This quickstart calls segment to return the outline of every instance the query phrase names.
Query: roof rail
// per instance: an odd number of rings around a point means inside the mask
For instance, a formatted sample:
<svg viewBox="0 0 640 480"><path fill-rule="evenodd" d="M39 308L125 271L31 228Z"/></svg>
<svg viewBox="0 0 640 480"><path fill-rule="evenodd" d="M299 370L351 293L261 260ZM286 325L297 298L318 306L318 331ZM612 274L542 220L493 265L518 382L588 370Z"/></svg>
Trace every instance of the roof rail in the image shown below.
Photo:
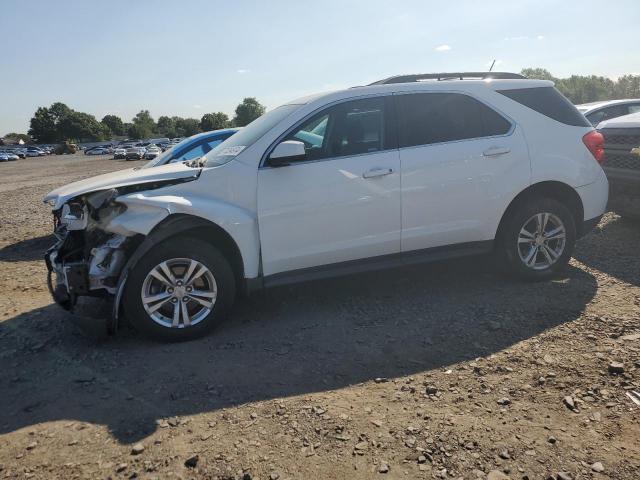
<svg viewBox="0 0 640 480"><path fill-rule="evenodd" d="M437 80L439 81L446 80L480 79L523 79L527 78L519 74L504 72L455 72L453 73L440 73L418 74L402 75L394 76L369 84L372 85L380 85L402 83L407 83L418 82L424 80Z"/></svg>

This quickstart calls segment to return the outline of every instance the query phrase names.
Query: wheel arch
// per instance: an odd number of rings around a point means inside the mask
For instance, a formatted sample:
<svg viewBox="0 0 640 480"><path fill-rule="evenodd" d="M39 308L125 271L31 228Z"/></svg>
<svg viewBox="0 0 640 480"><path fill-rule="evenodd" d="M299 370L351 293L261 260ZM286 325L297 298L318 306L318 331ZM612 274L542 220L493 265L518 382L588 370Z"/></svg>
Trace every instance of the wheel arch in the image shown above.
<svg viewBox="0 0 640 480"><path fill-rule="evenodd" d="M155 226L143 240L137 244L120 273L115 296L112 313L112 325L111 330L115 331L120 314L122 297L127 279L130 273L144 255L155 246L173 238L184 236L200 239L220 249L224 256L228 259L235 276L237 291L245 291L244 265L241 251L234 239L225 229L209 220L189 214L173 214L168 216Z"/></svg>
<svg viewBox="0 0 640 480"><path fill-rule="evenodd" d="M564 204L571 212L575 220L576 232L579 237L582 232L584 217L584 209L582 201L579 195L574 188L565 183L556 181L544 181L531 185L514 197L503 214L499 223L496 233L496 239L500 238L502 232L505 226L507 220L515 209L524 202L526 202L533 198L552 198Z"/></svg>

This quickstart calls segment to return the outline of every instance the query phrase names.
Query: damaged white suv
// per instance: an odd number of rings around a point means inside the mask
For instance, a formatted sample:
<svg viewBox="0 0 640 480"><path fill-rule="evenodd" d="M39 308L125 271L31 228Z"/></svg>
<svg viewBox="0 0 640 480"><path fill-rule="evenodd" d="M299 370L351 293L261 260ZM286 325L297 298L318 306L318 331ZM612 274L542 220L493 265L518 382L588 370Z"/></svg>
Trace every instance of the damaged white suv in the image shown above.
<svg viewBox="0 0 640 480"><path fill-rule="evenodd" d="M602 137L550 82L526 79L514 74L463 73L398 76L369 85L300 99L270 111L196 161L145 169L130 169L74 183L51 192L44 200L52 204L58 241L46 254L51 292L57 302L70 309L81 295L114 297L112 331L123 314L141 330L157 337L176 340L200 336L220 322L232 305L237 293L272 285L416 262L492 251L512 272L529 279L548 279L570 259L576 239L598 223L607 203L608 185L601 166Z"/></svg>

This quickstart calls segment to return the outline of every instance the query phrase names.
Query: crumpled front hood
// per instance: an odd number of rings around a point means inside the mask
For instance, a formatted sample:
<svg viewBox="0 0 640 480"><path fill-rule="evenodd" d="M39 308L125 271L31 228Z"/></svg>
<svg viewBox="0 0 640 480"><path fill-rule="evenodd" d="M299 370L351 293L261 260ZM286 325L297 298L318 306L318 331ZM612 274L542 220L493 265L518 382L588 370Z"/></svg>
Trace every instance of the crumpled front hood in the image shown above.
<svg viewBox="0 0 640 480"><path fill-rule="evenodd" d="M56 189L47 194L42 200L46 203L53 202L53 209L56 210L63 206L68 200L84 194L114 188L162 181L195 178L199 176L201 169L190 167L182 163L174 163L147 169L136 169L132 168L115 172L100 175L72 183Z"/></svg>

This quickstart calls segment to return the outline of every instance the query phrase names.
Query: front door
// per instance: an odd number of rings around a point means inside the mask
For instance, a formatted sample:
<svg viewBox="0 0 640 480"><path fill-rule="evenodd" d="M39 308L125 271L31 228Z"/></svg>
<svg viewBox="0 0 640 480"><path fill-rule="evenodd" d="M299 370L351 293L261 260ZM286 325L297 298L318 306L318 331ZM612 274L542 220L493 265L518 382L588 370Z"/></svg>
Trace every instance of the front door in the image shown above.
<svg viewBox="0 0 640 480"><path fill-rule="evenodd" d="M264 276L278 273L400 252L400 162L391 121L386 113L391 97L369 97L341 103L328 107L304 121L282 140L299 140L305 144L305 158L283 167L262 166L258 173L258 216Z"/></svg>

